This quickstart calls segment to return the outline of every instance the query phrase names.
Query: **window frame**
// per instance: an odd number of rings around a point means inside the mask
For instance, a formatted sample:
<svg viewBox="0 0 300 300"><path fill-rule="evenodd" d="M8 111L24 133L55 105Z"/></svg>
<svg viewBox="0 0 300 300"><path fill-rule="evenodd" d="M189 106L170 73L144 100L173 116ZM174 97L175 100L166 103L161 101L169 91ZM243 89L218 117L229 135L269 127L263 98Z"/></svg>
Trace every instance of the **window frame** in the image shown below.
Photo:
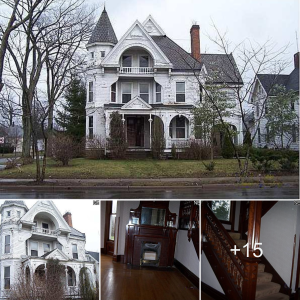
<svg viewBox="0 0 300 300"><path fill-rule="evenodd" d="M114 82L110 87L110 102L112 103L116 103L117 101L117 82ZM112 90L113 86L115 86L115 91ZM114 101L112 101L113 97L114 94Z"/></svg>
<svg viewBox="0 0 300 300"><path fill-rule="evenodd" d="M133 55L127 54L129 55L122 55L122 67L125 68L132 68L133 59ZM124 57L130 57L131 59L131 66L125 66L123 65L124 59Z"/></svg>
<svg viewBox="0 0 300 300"><path fill-rule="evenodd" d="M38 252L39 246L39 242L35 241L30 241L29 245L30 243L30 256L33 257L38 257L39 251ZM32 244L35 243L37 244L37 250L33 250L32 248ZM32 255L32 251L36 251L37 253L37 255Z"/></svg>
<svg viewBox="0 0 300 300"><path fill-rule="evenodd" d="M230 210L229 221L225 220L217 219L223 224L227 224L232 226L231 230L234 230L235 222L235 217L236 205L236 201L230 200L221 200L224 201L230 201ZM209 201L209 206L212 207L212 201Z"/></svg>
<svg viewBox="0 0 300 300"><path fill-rule="evenodd" d="M100 56L101 58L105 58L106 51L100 51Z"/></svg>
<svg viewBox="0 0 300 300"><path fill-rule="evenodd" d="M21 218L21 211L17 210L17 217L20 218Z"/></svg>
<svg viewBox="0 0 300 300"><path fill-rule="evenodd" d="M131 82L122 82L121 85L121 98L122 104L126 104L126 103L130 102L131 99L132 99L133 89L133 83ZM131 94L130 98L131 98L128 102L123 102L123 95L129 95L129 93L123 93L123 88L125 84L130 84L130 91L131 89L130 96Z"/></svg>
<svg viewBox="0 0 300 300"><path fill-rule="evenodd" d="M89 94L88 98L88 102L90 103L94 102L94 83L93 81L89 81L88 84L88 94Z"/></svg>
<svg viewBox="0 0 300 300"><path fill-rule="evenodd" d="M171 138L174 139L184 140L187 139L188 134L187 129L187 121L186 117L177 115L172 121L172 134ZM177 129L182 129L184 128L184 137L177 137ZM177 125L177 119L179 119L182 118L184 119L184 127L179 127ZM173 137L173 132L175 133L175 137Z"/></svg>
<svg viewBox="0 0 300 300"><path fill-rule="evenodd" d="M94 59L95 55L94 56L94 51L92 51L91 54L91 59Z"/></svg>
<svg viewBox="0 0 300 300"><path fill-rule="evenodd" d="M93 117L95 116L91 115L93 116L88 116L88 138L91 139L93 138L94 134L94 119ZM93 124L92 125L92 126L89 125ZM92 119L92 123L91 121Z"/></svg>
<svg viewBox="0 0 300 300"><path fill-rule="evenodd" d="M149 68L150 66L150 59L149 55L145 54L140 54L139 56L138 65L139 63L139 68ZM146 67L142 67L140 63L141 63L141 57L147 57L148 59L148 65Z"/></svg>
<svg viewBox="0 0 300 300"><path fill-rule="evenodd" d="M5 235L4 240L5 241L4 246L4 254L8 254L11 253L11 236L9 235ZM9 237L9 242L7 245L6 237ZM8 246L8 252L6 249Z"/></svg>
<svg viewBox="0 0 300 300"><path fill-rule="evenodd" d="M186 82L184 81L176 81L176 97L175 102L178 103L186 103ZM178 92L177 88L177 84L184 84L184 92ZM184 95L184 101L178 101L177 98L178 95Z"/></svg>
<svg viewBox="0 0 300 300"><path fill-rule="evenodd" d="M49 243L50 244L46 243L43 243L43 247L44 254L45 254L51 251L51 244ZM45 246L44 248L45 245L49 245L49 251L45 251Z"/></svg>
<svg viewBox="0 0 300 300"><path fill-rule="evenodd" d="M158 103L162 103L162 87L159 83L155 82L155 102ZM158 93L160 95L160 101L157 101L158 96L157 98ZM160 91L158 92L157 90L157 86L160 86Z"/></svg>
<svg viewBox="0 0 300 300"><path fill-rule="evenodd" d="M139 82L138 85L138 89L139 97L144 101L149 104L150 102L150 83L148 82ZM143 84L148 86L148 93L141 93L141 85L143 85ZM148 101L147 101L144 99L143 99L141 95L148 95Z"/></svg>
<svg viewBox="0 0 300 300"><path fill-rule="evenodd" d="M4 288L5 290L9 290L10 288L10 266L4 266L4 273L3 271L4 277L3 277L4 279ZM6 271L8 267L9 273L9 277L7 277ZM8 282L8 288L7 285L7 280Z"/></svg>
<svg viewBox="0 0 300 300"><path fill-rule="evenodd" d="M78 259L79 255L78 257L78 250L77 244L72 244L72 255L73 259ZM76 252L74 252L73 247L74 246L76 246ZM74 255L77 256L77 257L74 257Z"/></svg>
<svg viewBox="0 0 300 300"><path fill-rule="evenodd" d="M11 211L9 210L10 211L6 211L6 216L7 218L11 217Z"/></svg>

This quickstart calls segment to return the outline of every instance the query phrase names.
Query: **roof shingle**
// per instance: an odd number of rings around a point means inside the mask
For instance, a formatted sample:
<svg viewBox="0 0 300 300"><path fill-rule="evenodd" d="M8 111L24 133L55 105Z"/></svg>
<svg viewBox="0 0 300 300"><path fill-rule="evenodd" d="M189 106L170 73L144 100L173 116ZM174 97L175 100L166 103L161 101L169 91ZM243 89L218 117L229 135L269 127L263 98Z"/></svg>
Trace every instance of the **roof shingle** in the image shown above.
<svg viewBox="0 0 300 300"><path fill-rule="evenodd" d="M94 43L101 42L108 43L117 44L118 41L111 23L105 8L104 9L96 25L90 38L88 42L88 45Z"/></svg>

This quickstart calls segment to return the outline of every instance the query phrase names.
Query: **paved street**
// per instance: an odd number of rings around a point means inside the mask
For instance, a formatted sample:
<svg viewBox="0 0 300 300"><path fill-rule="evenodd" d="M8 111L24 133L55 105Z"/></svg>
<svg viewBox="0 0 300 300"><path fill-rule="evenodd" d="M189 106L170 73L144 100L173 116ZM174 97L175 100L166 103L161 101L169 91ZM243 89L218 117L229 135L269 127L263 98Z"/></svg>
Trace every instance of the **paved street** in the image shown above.
<svg viewBox="0 0 300 300"><path fill-rule="evenodd" d="M0 199L76 199L277 199L299 199L299 187L295 185L288 185L281 187L243 187L232 185L208 185L203 187L184 187L180 188L172 187L89 187L28 187L24 186L16 187L0 187Z"/></svg>

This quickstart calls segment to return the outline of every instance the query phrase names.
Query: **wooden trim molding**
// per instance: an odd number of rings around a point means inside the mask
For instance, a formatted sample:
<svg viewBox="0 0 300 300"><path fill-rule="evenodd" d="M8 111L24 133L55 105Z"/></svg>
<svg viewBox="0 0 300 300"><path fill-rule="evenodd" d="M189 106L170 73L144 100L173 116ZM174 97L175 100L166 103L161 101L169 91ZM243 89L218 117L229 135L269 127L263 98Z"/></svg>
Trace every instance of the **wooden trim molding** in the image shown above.
<svg viewBox="0 0 300 300"><path fill-rule="evenodd" d="M116 262L124 263L124 255L113 255L113 261Z"/></svg>
<svg viewBox="0 0 300 300"><path fill-rule="evenodd" d="M174 259L174 265L189 281L199 289L199 277L198 277L192 272L188 269L182 264L178 261L179 260Z"/></svg>
<svg viewBox="0 0 300 300"><path fill-rule="evenodd" d="M225 296L227 295L223 294L215 289L208 285L203 282L201 282L201 290L209 296L216 300L230 300Z"/></svg>

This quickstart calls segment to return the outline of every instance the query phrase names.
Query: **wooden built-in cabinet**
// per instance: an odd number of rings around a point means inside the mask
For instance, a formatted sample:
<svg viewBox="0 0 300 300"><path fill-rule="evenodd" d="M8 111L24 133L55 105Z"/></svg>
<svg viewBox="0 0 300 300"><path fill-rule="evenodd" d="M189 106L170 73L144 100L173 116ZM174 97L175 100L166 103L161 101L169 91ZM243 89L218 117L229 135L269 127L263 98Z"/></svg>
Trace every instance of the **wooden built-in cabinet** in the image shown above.
<svg viewBox="0 0 300 300"><path fill-rule="evenodd" d="M126 236L125 255L124 262L136 266L141 266L141 251L143 243L160 243L161 247L160 254L159 267L167 267L173 265L177 231L179 231L175 228L176 220L176 214L169 211L169 201L141 201L138 208L130 210L130 216L129 223L126 227Z"/></svg>

